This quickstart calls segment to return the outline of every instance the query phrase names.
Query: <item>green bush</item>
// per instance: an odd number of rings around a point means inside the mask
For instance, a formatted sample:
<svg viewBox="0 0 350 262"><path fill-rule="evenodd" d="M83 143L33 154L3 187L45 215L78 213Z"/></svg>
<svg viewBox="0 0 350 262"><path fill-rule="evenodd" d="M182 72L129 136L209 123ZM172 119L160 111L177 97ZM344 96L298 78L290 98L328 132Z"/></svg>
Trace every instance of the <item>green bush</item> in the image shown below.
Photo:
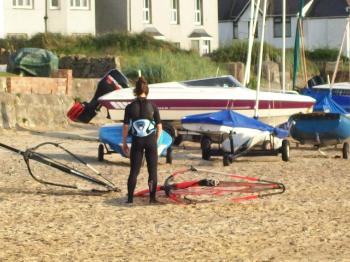
<svg viewBox="0 0 350 262"><path fill-rule="evenodd" d="M38 34L29 39L25 38L21 39L13 38L0 39L0 46L6 49L15 50L25 47L34 47L47 49L59 55L82 55L99 57L109 55L120 57L123 73L132 80L137 79L139 69L142 73L150 83L182 80L215 76L218 68L226 68L218 63L214 62L207 57L201 57L195 52L179 49L172 43L155 39L151 36L146 34L109 33L97 36L85 35L87 36L66 36L59 34L48 33L50 34ZM223 70L219 73L227 74L226 70Z"/></svg>
<svg viewBox="0 0 350 262"><path fill-rule="evenodd" d="M333 61L337 60L338 55L339 51L338 49L329 49L325 48L323 49L316 49L312 51L305 51L305 54L308 59L315 61ZM344 57L343 58L344 60Z"/></svg>
<svg viewBox="0 0 350 262"><path fill-rule="evenodd" d="M247 41L235 40L230 46L226 46L218 49L209 55L214 61L219 62L237 62L239 61L245 63L247 59L248 43ZM276 48L271 45L264 43L264 60L270 60L276 62L281 62L281 53L280 49ZM252 64L257 64L258 60L260 44L258 41L255 41L253 46L252 53Z"/></svg>
<svg viewBox="0 0 350 262"><path fill-rule="evenodd" d="M146 77L150 83L164 82L207 77L215 75L219 66L218 64L214 63L208 58L199 56L198 54L190 52L187 54L170 52L161 50L160 52L149 51L142 54L144 55L136 56L133 54L125 54L122 61L123 67L123 71L129 79L136 79L138 75L138 70L141 70L142 75ZM227 74L227 72L223 70L222 74Z"/></svg>

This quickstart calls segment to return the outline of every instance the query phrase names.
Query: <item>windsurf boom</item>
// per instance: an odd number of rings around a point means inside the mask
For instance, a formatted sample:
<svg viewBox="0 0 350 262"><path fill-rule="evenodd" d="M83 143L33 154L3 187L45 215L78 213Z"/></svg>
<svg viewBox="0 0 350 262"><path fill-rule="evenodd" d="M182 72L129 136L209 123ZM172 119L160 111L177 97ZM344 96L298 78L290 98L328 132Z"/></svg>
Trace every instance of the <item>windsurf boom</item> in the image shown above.
<svg viewBox="0 0 350 262"><path fill-rule="evenodd" d="M23 151L4 144L0 143L0 147L22 155L30 175L34 180L42 184L67 188L102 192L115 191L120 191L113 183L103 176L94 168L80 158L57 143L46 142ZM75 160L77 166L79 164L84 166L94 174L89 174L85 171L78 170L78 169L66 163L62 160L58 161L49 156L40 152L39 150L47 146L50 146L60 150L60 155L62 158L70 158ZM37 168L36 164L40 164L40 168ZM57 170L62 172L58 174ZM59 174L65 174L63 176Z"/></svg>
<svg viewBox="0 0 350 262"><path fill-rule="evenodd" d="M242 176L209 170L199 169L193 167L189 167L175 172L166 179L164 185L156 187L159 194L166 197L176 203L183 203L188 204L202 202L211 202L221 200L225 201L238 202L256 199L283 193L285 191L285 187L282 183L259 179L252 177ZM205 178L183 181L174 181L187 172L194 172L198 174L203 173L208 174ZM149 190L145 189L135 193L135 196L143 197L149 195ZM207 178L211 175L215 175L215 178Z"/></svg>

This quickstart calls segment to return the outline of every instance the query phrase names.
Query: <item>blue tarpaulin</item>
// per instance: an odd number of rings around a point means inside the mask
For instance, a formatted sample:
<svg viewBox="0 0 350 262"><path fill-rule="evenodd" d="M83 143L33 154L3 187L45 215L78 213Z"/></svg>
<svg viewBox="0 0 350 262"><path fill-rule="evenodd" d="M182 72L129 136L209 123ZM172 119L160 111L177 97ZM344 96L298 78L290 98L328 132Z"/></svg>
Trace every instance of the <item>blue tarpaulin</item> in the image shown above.
<svg viewBox="0 0 350 262"><path fill-rule="evenodd" d="M313 108L313 111L316 112L337 113L342 114L347 114L347 112L338 104L331 98L330 94L328 94L321 97L319 98Z"/></svg>
<svg viewBox="0 0 350 262"><path fill-rule="evenodd" d="M208 124L228 126L231 127L238 127L256 129L260 130L267 131L274 134L280 138L284 138L288 136L288 131L282 129L276 128L249 117L243 115L238 113L231 110L223 110L218 112L193 115L187 116L181 119L182 124L189 123Z"/></svg>

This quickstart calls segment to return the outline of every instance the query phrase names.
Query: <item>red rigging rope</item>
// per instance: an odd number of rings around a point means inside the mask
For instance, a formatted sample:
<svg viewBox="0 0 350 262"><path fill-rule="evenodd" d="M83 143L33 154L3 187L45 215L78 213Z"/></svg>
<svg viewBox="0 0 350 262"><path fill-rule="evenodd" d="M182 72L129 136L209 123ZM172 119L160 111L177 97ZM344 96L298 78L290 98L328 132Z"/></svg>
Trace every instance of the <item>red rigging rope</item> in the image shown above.
<svg viewBox="0 0 350 262"><path fill-rule="evenodd" d="M285 191L285 187L282 183L265 180L257 178L226 173L190 167L191 168L184 168L176 171L165 180L164 185L160 185L156 188L160 195L164 195L176 203L185 203L208 202L216 201L216 197L227 197L227 200L233 202L240 202L246 200L256 199L283 193ZM207 178L184 181L174 183L175 178L188 172L205 173L224 176L225 180L206 179ZM140 197L148 196L149 192L148 188L135 193L135 196ZM205 196L210 200L202 201L198 201L192 197ZM236 193L240 194L239 196L232 196ZM240 196L241 194L249 194L249 195Z"/></svg>

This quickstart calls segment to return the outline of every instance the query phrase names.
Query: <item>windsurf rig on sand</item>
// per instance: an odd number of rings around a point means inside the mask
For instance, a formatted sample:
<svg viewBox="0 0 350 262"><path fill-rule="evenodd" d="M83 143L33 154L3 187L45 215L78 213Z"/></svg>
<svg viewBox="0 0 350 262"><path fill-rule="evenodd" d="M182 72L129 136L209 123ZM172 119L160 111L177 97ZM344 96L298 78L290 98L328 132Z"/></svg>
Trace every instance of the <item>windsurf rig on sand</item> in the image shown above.
<svg viewBox="0 0 350 262"><path fill-rule="evenodd" d="M42 184L47 185L93 192L103 192L120 191L114 184L93 167L71 152L59 144L51 142L44 142L32 148L27 149L23 151L4 144L0 143L0 147L19 154L23 157L30 176L36 181Z"/></svg>
<svg viewBox="0 0 350 262"><path fill-rule="evenodd" d="M210 170L199 169L198 169L193 166L176 171L165 180L164 185L157 186L157 196L164 197L178 204L186 204L205 203L218 201L239 202L246 200L251 200L281 194L285 191L285 187L282 183L265 180L257 178L232 174ZM145 197L149 195L149 189L145 189L135 193L135 197ZM181 177L185 176L190 173L195 175L195 179L181 181Z"/></svg>

